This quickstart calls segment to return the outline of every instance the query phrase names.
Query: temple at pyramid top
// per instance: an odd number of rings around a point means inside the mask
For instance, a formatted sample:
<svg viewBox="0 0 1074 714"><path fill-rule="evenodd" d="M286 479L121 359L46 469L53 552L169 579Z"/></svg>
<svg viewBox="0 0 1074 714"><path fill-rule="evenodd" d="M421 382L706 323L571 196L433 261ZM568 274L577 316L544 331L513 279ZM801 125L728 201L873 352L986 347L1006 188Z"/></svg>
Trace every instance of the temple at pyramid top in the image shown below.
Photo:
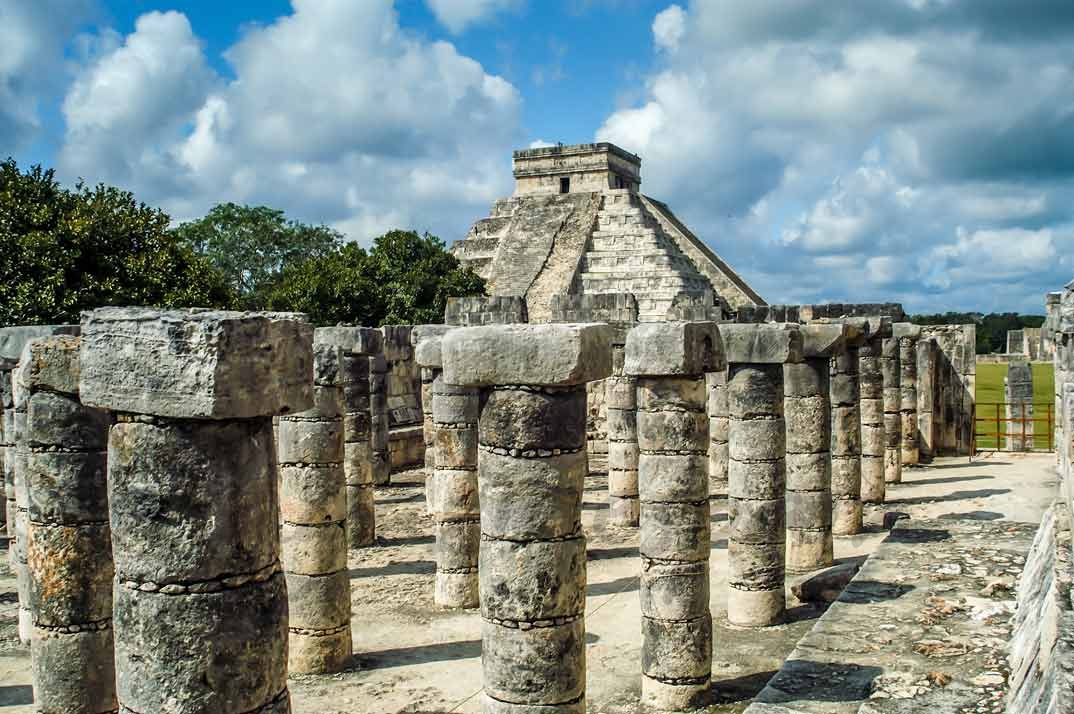
<svg viewBox="0 0 1074 714"><path fill-rule="evenodd" d="M530 322L550 321L553 295L633 295L640 321L661 321L673 316L676 305L708 306L708 314L729 313L742 306L767 304L746 282L703 241L693 234L664 203L641 194L640 157L609 142L549 146L513 152L514 195L495 201L489 216L476 221L465 238L454 243L451 252L486 279L490 295L524 296Z"/></svg>

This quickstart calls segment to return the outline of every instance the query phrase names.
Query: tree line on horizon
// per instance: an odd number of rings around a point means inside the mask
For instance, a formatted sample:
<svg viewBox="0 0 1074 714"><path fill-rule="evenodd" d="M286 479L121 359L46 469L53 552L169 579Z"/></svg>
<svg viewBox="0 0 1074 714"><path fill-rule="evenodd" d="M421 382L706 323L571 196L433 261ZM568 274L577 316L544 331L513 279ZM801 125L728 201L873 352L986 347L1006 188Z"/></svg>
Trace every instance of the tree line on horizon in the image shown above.
<svg viewBox="0 0 1074 714"><path fill-rule="evenodd" d="M447 297L485 294L485 281L450 254L441 238L404 230L392 230L376 238L368 251L332 228L289 220L280 209L224 203L213 207L205 217L174 226L166 212L138 201L130 192L101 184L91 187L80 181L71 190L60 185L51 169L34 166L23 172L11 158L0 164L0 326L79 322L81 311L109 305L135 305L168 308L192 307L303 312L317 325L348 324L372 326L442 322Z"/></svg>
<svg viewBox="0 0 1074 714"><path fill-rule="evenodd" d="M922 325L965 324L976 324L976 354L1006 353L1007 331L1041 327L1046 319L1044 315L1024 315L1013 312L997 313L961 312L947 312L943 313L912 315L908 318L912 323Z"/></svg>

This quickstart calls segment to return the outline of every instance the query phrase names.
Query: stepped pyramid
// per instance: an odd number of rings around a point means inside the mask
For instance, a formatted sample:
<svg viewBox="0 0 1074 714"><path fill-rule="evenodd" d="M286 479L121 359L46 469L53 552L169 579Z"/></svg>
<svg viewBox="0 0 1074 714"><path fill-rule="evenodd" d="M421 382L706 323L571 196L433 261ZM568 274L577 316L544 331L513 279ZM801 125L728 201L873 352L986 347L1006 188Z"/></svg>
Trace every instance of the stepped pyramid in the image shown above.
<svg viewBox="0 0 1074 714"><path fill-rule="evenodd" d="M452 245L452 253L488 281L490 294L524 296L531 322L549 321L552 295L629 293L636 297L640 321L663 321L676 298L688 297L734 310L741 306L764 305L765 301L713 251L678 220L665 204L640 194L640 158L610 143L536 148L514 152L515 194L495 202L489 217L476 221L466 237Z"/></svg>

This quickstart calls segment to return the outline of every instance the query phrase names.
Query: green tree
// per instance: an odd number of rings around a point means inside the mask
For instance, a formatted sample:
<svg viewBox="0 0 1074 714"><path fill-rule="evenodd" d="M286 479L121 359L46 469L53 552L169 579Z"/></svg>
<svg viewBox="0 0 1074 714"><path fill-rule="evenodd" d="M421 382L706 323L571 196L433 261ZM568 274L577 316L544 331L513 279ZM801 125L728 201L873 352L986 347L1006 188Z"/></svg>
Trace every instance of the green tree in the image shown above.
<svg viewBox="0 0 1074 714"><path fill-rule="evenodd" d="M0 163L0 325L78 322L81 310L110 305L227 307L234 298L215 269L168 229L169 216L138 201L128 192L102 185L91 188L80 182L73 190L63 189L55 179L53 171L36 166L23 173L12 158Z"/></svg>
<svg viewBox="0 0 1074 714"><path fill-rule="evenodd" d="M228 285L238 297L238 305L245 309L263 309L267 303L267 296L274 288L285 270L304 261L329 255L343 243L343 235L327 226L313 226L287 219L283 211L263 206L242 206L232 203L215 205L203 218L181 224L174 232L211 262L222 274Z"/></svg>
<svg viewBox="0 0 1074 714"><path fill-rule="evenodd" d="M327 325L339 323L378 326L386 324L420 324L441 322L448 297L484 294L485 282L470 269L461 267L457 259L446 250L442 241L433 236L395 230L378 237L368 252L351 242L331 253L286 268L275 286L267 295L266 302L268 309L306 312L314 324Z"/></svg>

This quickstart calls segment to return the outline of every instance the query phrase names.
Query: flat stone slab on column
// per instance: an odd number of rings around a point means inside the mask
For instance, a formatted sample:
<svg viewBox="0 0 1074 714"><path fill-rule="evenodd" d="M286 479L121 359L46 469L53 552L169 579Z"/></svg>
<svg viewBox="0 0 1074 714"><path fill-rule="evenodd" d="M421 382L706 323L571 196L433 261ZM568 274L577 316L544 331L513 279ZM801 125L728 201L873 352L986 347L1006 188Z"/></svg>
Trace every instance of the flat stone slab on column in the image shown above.
<svg viewBox="0 0 1074 714"><path fill-rule="evenodd" d="M749 364L780 364L790 362L800 362L804 356L803 336L798 324L769 323L767 324L720 324L719 329L723 342L725 359L728 363Z"/></svg>
<svg viewBox="0 0 1074 714"><path fill-rule="evenodd" d="M452 330L445 334L441 344L445 381L450 384L478 387L518 384L549 386L576 385L605 378L611 374L612 360L612 328L604 324L580 324L558 323L539 325L494 325Z"/></svg>
<svg viewBox="0 0 1074 714"><path fill-rule="evenodd" d="M715 372L727 368L720 330L714 322L667 322L663 323L643 323L633 328L628 335L625 350L624 374L632 376L694 376L708 372Z"/></svg>
<svg viewBox="0 0 1074 714"><path fill-rule="evenodd" d="M251 313L202 310L156 310L145 308L101 308L84 314L81 386L83 403L120 412L143 413L176 418L244 418L305 410L312 400L312 328L301 313Z"/></svg>

